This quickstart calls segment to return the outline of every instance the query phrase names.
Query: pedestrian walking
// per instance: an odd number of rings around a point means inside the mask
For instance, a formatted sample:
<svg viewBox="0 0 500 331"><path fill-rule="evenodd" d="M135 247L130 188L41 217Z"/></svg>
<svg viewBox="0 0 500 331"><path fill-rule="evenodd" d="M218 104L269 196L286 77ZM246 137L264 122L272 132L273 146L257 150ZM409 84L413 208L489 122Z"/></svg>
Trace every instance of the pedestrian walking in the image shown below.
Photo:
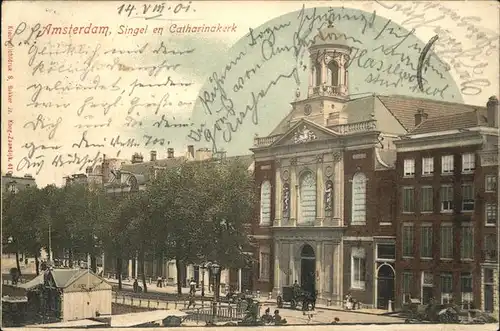
<svg viewBox="0 0 500 331"><path fill-rule="evenodd" d="M190 294L194 295L196 291L196 283L194 279L192 278L190 282Z"/></svg>
<svg viewBox="0 0 500 331"><path fill-rule="evenodd" d="M139 287L137 278L135 278L133 284L133 290L136 294L138 291L138 289Z"/></svg>
<svg viewBox="0 0 500 331"><path fill-rule="evenodd" d="M188 309L192 306L194 309L196 304L195 302L195 298L194 294L191 294L190 293L188 301L189 300L187 308Z"/></svg>
<svg viewBox="0 0 500 331"><path fill-rule="evenodd" d="M162 288L162 278L163 277L159 276L157 278L157 285L156 285L157 287Z"/></svg>

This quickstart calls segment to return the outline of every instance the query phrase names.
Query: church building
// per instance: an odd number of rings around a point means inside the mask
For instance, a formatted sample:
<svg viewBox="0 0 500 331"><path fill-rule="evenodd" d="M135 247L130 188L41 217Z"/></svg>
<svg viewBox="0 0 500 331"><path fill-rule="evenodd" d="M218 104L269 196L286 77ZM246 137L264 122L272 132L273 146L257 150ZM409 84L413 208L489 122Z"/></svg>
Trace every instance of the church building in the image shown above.
<svg viewBox="0 0 500 331"><path fill-rule="evenodd" d="M260 190L260 216L253 226L253 236L256 242L255 256L258 262L253 283L256 289L276 294L297 281L304 290L317 291L319 304L331 301L332 305L341 305L345 295L349 294L365 307L388 309L390 302L393 308L404 303L403 294L411 292L401 276L402 242L406 242L400 224L402 217L411 218L404 210L409 202L421 204L424 197L418 194L407 197L400 178L403 159L399 157L404 139L426 126L425 136L441 138L446 127L433 126L437 119L444 123L447 117L481 117L487 108L399 95L370 95L362 97L351 97L349 91L349 76L348 67L351 50L342 34L330 25L319 32L309 49L310 76L307 96L297 95L290 112L267 137L254 137L255 178ZM488 119L490 129L489 134L498 137L498 126ZM474 296L480 298L480 274L474 273L477 285ZM458 131L465 121L457 121L454 126ZM477 209L476 216L483 215L482 209ZM492 116L497 116L497 102ZM467 127L478 126L475 121ZM468 271L456 269L457 274ZM417 238L412 243L418 248ZM491 301L486 294L484 301Z"/></svg>
<svg viewBox="0 0 500 331"><path fill-rule="evenodd" d="M310 49L310 77L307 97L292 101L292 110L267 137L256 137L254 142L255 170L256 179L261 191L261 209L259 227L254 236L258 243L259 275L256 286L263 290L271 290L275 293L297 281L305 290L317 290L319 302L332 300L332 304L340 305L344 294L350 293L357 300L369 306L375 306L378 299L384 306L394 295L395 232L392 223L396 190L393 170L396 153L393 140L407 131L376 95L353 100L349 97L347 65L351 50L345 41L334 37L342 35L331 25L317 35ZM374 282L380 273L382 281Z"/></svg>

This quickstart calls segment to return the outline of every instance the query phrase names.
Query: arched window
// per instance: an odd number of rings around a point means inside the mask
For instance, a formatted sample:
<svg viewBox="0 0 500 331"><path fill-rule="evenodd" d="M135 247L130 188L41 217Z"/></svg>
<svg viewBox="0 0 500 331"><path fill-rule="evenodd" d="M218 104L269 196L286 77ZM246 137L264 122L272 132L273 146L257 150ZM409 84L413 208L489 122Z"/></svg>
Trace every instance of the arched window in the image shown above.
<svg viewBox="0 0 500 331"><path fill-rule="evenodd" d="M315 82L315 86L321 86L322 84L322 78L321 65L320 63L316 63L314 67Z"/></svg>
<svg viewBox="0 0 500 331"><path fill-rule="evenodd" d="M363 173L359 172L353 176L352 185L352 213L351 211L352 224L357 225L364 225L366 222L366 177Z"/></svg>
<svg viewBox="0 0 500 331"><path fill-rule="evenodd" d="M331 61L328 65L328 69L330 76L331 87L332 86L338 86L339 84L339 67L336 61Z"/></svg>
<svg viewBox="0 0 500 331"><path fill-rule="evenodd" d="M263 225L270 225L271 221L271 185L270 181L266 180L267 181L262 182L261 186L260 207L260 224Z"/></svg>
<svg viewBox="0 0 500 331"><path fill-rule="evenodd" d="M301 176L300 181L300 215L298 223L313 223L316 217L316 183L315 178L312 172L308 171Z"/></svg>

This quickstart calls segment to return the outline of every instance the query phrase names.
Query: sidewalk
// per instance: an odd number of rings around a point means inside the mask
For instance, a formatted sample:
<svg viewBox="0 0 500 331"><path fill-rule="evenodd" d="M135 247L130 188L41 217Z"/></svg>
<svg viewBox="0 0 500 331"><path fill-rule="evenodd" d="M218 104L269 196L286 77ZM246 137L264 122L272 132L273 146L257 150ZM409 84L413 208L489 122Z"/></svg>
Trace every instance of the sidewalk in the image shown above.
<svg viewBox="0 0 500 331"><path fill-rule="evenodd" d="M339 311L363 314L376 315L382 315L387 314L387 310L365 308L356 310L346 310L339 306L329 306L321 304L316 304L317 309L335 311ZM177 293L177 286L166 286L161 288L157 287L155 281L148 285L147 289L148 293L162 293L176 295ZM267 296L263 296L256 298L254 298L262 304L274 306L276 305L276 300L269 300ZM129 281L123 280L121 284L125 287L133 287L133 281ZM118 285L118 280L114 279L110 279L106 278L107 281L113 285ZM205 298L213 298L214 293L212 292L205 291ZM189 292L189 288L182 288L182 293L188 296ZM197 296L197 303L201 299L199 290L196 292ZM224 296L224 293L220 293L220 296ZM139 282L139 285L142 286L142 282Z"/></svg>
<svg viewBox="0 0 500 331"><path fill-rule="evenodd" d="M161 288L156 286L156 280L150 283L152 284L147 283L147 293L159 293L177 295L177 286L167 285ZM122 284L124 288L133 288L133 281L122 280ZM105 278L106 281L115 286L119 285L117 279ZM210 297L211 299L214 295L212 291L205 290L205 297ZM189 295L189 288L183 287L181 290L183 295ZM196 294L199 296L202 290L197 290ZM142 281L139 281L139 287L143 287ZM226 295L221 292L220 296Z"/></svg>

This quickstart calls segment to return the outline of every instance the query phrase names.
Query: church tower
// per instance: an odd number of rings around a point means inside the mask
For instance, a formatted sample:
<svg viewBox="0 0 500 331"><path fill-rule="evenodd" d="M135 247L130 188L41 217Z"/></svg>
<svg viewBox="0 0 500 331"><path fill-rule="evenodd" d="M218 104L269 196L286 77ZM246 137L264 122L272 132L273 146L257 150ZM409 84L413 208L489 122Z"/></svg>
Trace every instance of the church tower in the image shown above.
<svg viewBox="0 0 500 331"><path fill-rule="evenodd" d="M340 32L330 23L327 27L320 30L313 40L312 44L309 48L309 84L307 98L293 102L294 114L291 120L290 126L302 118L306 118L322 126L328 126L341 124L345 123L341 111L345 102L349 100L348 81L348 71L346 67L350 58L351 49L347 43L346 36L344 33Z"/></svg>

